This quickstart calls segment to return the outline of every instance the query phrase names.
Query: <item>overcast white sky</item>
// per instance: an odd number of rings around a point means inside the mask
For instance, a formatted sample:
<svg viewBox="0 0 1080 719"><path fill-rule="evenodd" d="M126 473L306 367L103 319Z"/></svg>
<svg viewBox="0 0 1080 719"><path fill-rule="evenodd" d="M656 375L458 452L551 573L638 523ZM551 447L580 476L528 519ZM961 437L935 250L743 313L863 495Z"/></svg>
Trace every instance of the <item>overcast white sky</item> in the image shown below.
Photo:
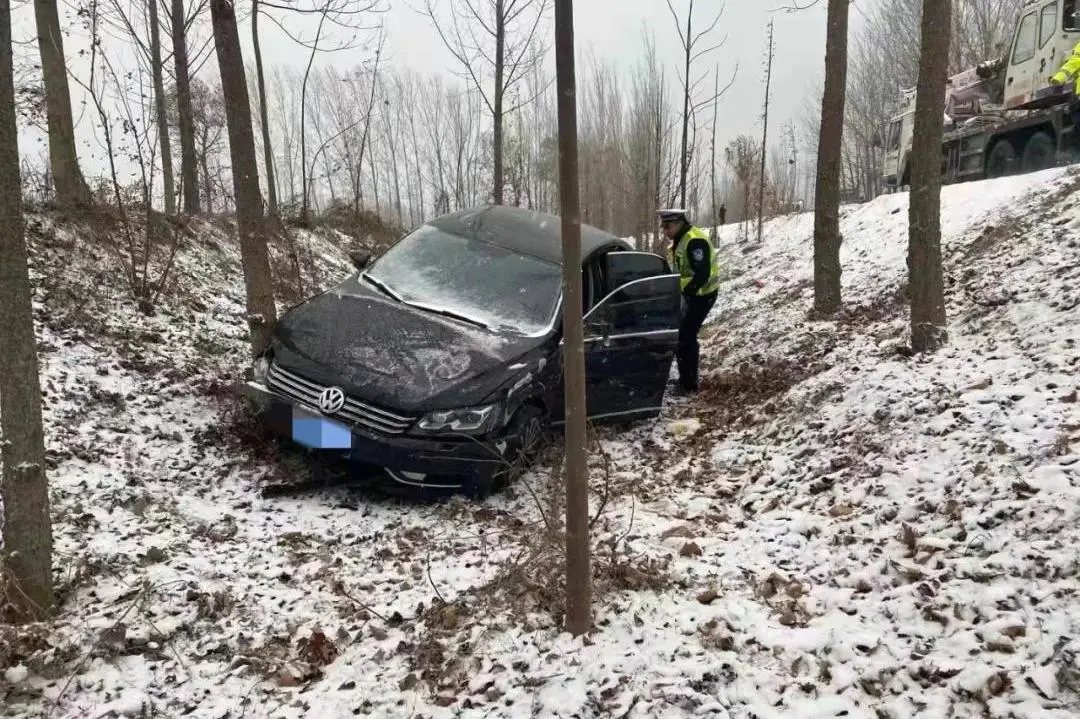
<svg viewBox="0 0 1080 719"><path fill-rule="evenodd" d="M722 78L729 78L737 60L740 67L736 82L722 99L718 145L743 132L759 133L764 91L768 20L775 19L775 54L771 95L770 138L778 138L781 126L801 113L808 90L820 79L824 61L825 33L825 5L796 13L770 12L787 4L789 0L727 0L720 22L709 37L717 42L727 36L724 46L700 60L700 70L711 70L718 62ZM665 0L575 0L574 5L576 43L579 49L592 48L598 57L611 59L629 72L642 52L642 28L654 31L659 58L673 73L682 62L682 52L672 16ZM429 22L400 0L390 0L394 3L386 17L395 60L425 71L438 71L454 65ZM703 29L714 19L721 3L716 0L697 0L694 4L695 25ZM682 19L690 0L671 0ZM860 17L853 11L851 21L854 26ZM452 0L441 0L446 7Z"/></svg>
<svg viewBox="0 0 1080 719"><path fill-rule="evenodd" d="M719 62L722 77L729 77L737 59L740 67L736 82L721 101L718 146L742 132L759 136L764 87L768 21L775 19L775 55L771 96L770 145L780 139L784 123L801 119L808 94L819 84L823 66L825 34L825 5L796 13L771 12L789 0L728 0L720 22L712 36L715 43L727 35L725 45L701 61L701 70L710 70ZM629 73L642 51L642 28L654 31L659 55L675 82L675 69L681 62L678 36L666 0L578 0L574 3L576 41L579 49L591 47L597 56L610 60ZM429 21L409 7L404 0L383 0L390 5L384 16L388 29L389 62L398 66L409 66L426 73L451 72L457 68ZM266 64L288 64L303 68L308 52L294 44L282 31L266 20L259 23ZM76 133L80 136L80 158L88 175L105 173L104 158L99 151L90 152L92 125L88 111ZM78 52L87 45L75 23L72 8L61 1L62 22L73 31L65 37L65 51L73 73L81 74ZM32 3L15 7L15 39L33 39ZM347 67L361 63L368 55L358 50L317 57L316 63ZM21 148L24 154L40 159L46 146L40 133L21 132ZM695 4L695 25L702 28L713 19L720 4L712 0L698 0ZM250 25L245 20L240 29L247 64L251 65ZM217 77L217 59L212 55L202 72L204 77ZM294 32L305 34L304 22L294 15L286 22ZM82 92L76 82L70 85L77 118ZM16 53L36 55L36 43L17 48ZM682 17L690 0L672 0ZM857 28L861 15L852 12L852 32ZM238 0L242 15L247 15L246 0ZM203 33L208 36L210 18L206 15ZM168 43L168 32L163 32L163 42ZM445 7L455 0L441 0ZM552 32L550 19L545 30Z"/></svg>

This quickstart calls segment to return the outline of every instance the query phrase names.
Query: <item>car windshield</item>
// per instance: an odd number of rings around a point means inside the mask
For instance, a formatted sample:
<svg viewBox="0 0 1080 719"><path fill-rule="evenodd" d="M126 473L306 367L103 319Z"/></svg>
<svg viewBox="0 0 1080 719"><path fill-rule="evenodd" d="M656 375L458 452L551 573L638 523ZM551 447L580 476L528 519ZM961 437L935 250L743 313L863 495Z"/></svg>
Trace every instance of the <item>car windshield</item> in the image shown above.
<svg viewBox="0 0 1080 719"><path fill-rule="evenodd" d="M431 225L423 225L396 244L377 260L366 273L384 292L423 309L444 313L498 330L509 330L529 335L540 334L548 327L556 309L561 289L561 269L559 265L515 252L483 241L446 232Z"/></svg>

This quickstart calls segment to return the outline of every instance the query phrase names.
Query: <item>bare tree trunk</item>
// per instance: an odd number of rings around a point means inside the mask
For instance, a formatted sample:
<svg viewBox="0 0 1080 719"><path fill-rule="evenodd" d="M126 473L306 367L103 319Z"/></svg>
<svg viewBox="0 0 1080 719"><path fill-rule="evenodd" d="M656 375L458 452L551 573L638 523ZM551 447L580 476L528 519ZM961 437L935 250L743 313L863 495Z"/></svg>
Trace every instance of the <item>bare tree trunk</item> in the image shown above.
<svg viewBox="0 0 1080 719"><path fill-rule="evenodd" d="M848 0L829 0L827 13L826 68L821 114L815 195L814 242L814 310L821 315L831 315L841 308L841 282L839 213L845 94L847 71Z"/></svg>
<svg viewBox="0 0 1080 719"><path fill-rule="evenodd" d="M920 66L914 122L914 136L911 153L911 183L909 213L909 246L908 261L910 277L912 349L916 352L933 352L947 341L940 226L941 160L941 144L944 122L943 114L951 32L951 0L924 0L922 13Z"/></svg>
<svg viewBox="0 0 1080 719"><path fill-rule="evenodd" d="M51 564L52 539L41 408L41 398L22 207L20 165L15 107L10 1L0 2L0 180L0 213L6 220L0 224L0 368L0 432L3 438L0 449L3 473L0 485L4 514L1 577L7 576L10 582L0 582L0 604L9 603L11 616L5 618L19 623L44 619L51 612L54 601Z"/></svg>
<svg viewBox="0 0 1080 719"><path fill-rule="evenodd" d="M416 175L416 180L419 193L418 199L419 203L419 221L422 222L426 217L423 176L421 172L420 144L416 126L416 112L408 112L414 156L417 170Z"/></svg>
<svg viewBox="0 0 1080 719"><path fill-rule="evenodd" d="M375 160L375 153L369 148L367 152L372 185L373 197L375 205L375 211L376 215L380 214L379 182Z"/></svg>
<svg viewBox="0 0 1080 719"><path fill-rule="evenodd" d="M719 224L717 219L719 215L716 175L716 137L718 113L719 87L719 66L717 66L714 75L713 115L712 121L710 147L711 151L710 166L710 209L712 217L711 222L714 229L712 234L714 241L717 234L714 228Z"/></svg>
<svg viewBox="0 0 1080 719"><path fill-rule="evenodd" d="M210 0L211 18L226 111L238 229L247 296L248 321L253 353L260 354L269 343L276 321L276 309L271 271L263 224L262 204L249 99L239 38L233 6L229 0Z"/></svg>
<svg viewBox="0 0 1080 719"><path fill-rule="evenodd" d="M310 203L309 172L307 161L306 128L307 109L306 96L309 79L315 55L317 51L322 28L328 13L324 11L320 15L320 19L303 78L301 88L300 108L301 158L301 173L302 197L300 219L306 225L310 220Z"/></svg>
<svg viewBox="0 0 1080 719"><path fill-rule="evenodd" d="M773 21L769 23L769 44L763 120L763 131L761 147L760 173L759 177L758 200L757 244L762 244L764 205L765 177L765 170L767 155L768 121L769 115L769 95L771 84L771 76L774 53L774 46Z"/></svg>
<svg viewBox="0 0 1080 719"><path fill-rule="evenodd" d="M661 74L659 81L659 88L655 99L654 130L655 145L654 150L654 159L655 167L653 209L660 209L662 188L663 141L664 121L663 111L664 105L664 80ZM660 244L660 236L655 222L649 222L653 235L652 245L654 250L658 249Z"/></svg>
<svg viewBox="0 0 1080 719"><path fill-rule="evenodd" d="M205 198L206 211L211 214L214 210L214 196L212 178L209 169L208 152L204 150L199 158L202 169L203 177L203 187ZM204 149L205 147L205 131L204 134Z"/></svg>
<svg viewBox="0 0 1080 719"><path fill-rule="evenodd" d="M356 178L356 190L354 200L354 214L360 214L363 198L362 168L365 152L369 152L369 162L371 169L373 187L377 182L375 176L373 154L368 146L368 140L374 115L379 66L385 35L382 35L376 52L371 81L370 90L361 139L355 168ZM377 214L378 212L378 200L377 187L374 189Z"/></svg>
<svg viewBox="0 0 1080 719"><path fill-rule="evenodd" d="M267 184L267 199L269 214L276 219L280 216L277 194L273 149L268 114L268 101L266 95L266 86L258 30L259 0L252 0L251 30L256 73L261 128L265 169ZM183 0L174 0L175 3Z"/></svg>
<svg viewBox="0 0 1080 719"><path fill-rule="evenodd" d="M393 130L393 123L391 119L388 106L384 115L384 128L387 145L389 149L391 170L391 174L393 185L396 211L399 225L404 225L404 219L401 198L401 191L399 169L397 154L396 139Z"/></svg>
<svg viewBox="0 0 1080 719"><path fill-rule="evenodd" d="M195 129L190 84L188 51L186 37L185 0L171 0L171 32L174 60L176 84L178 120L181 150L181 178L184 212L189 215L198 214L200 210L200 204L197 159L195 147Z"/></svg>
<svg viewBox="0 0 1080 719"><path fill-rule="evenodd" d="M572 0L555 0L555 22L558 101L560 204L565 300L563 306L564 339L566 490L566 600L565 629L577 637L591 629L592 588L588 516L588 470L586 450L586 394L582 311L581 236L578 189L575 61Z"/></svg>
<svg viewBox="0 0 1080 719"><path fill-rule="evenodd" d="M688 133L690 113L691 85L690 75L692 60L692 45L691 39L693 4L693 0L691 0L687 13L686 26L686 40L684 44L684 83L681 145L679 169L679 187L680 205L685 208L686 202L686 196L687 174L689 161L688 152Z"/></svg>
<svg viewBox="0 0 1080 719"><path fill-rule="evenodd" d="M34 0L35 17L45 93L50 165L58 205L68 210L75 210L92 205L91 194L79 167L75 141L73 118L60 23L56 0Z"/></svg>
<svg viewBox="0 0 1080 719"><path fill-rule="evenodd" d="M517 108L506 109L506 94L521 81L528 69L543 57L543 50L535 47L536 34L547 5L547 0L488 0L460 3L464 8L455 12L456 18L449 22L438 20L434 10L435 0L425 0L425 14L430 17L445 46L465 70L492 120L492 149L491 203L503 205L505 175L503 142L504 136L504 114ZM477 63L492 65L492 86L485 85L486 71L477 71ZM479 172L471 169L466 183L473 186L479 183ZM469 21L462 18L469 18L481 28L482 32L463 28ZM524 23L519 35L514 29L515 20ZM467 193L470 203L477 193L470 187ZM491 47L479 39L482 35L490 39ZM470 156L468 164L475 164L475 158Z"/></svg>
<svg viewBox="0 0 1080 719"><path fill-rule="evenodd" d="M505 67L506 23L505 0L495 0L495 47L493 109L493 204L503 205L504 183L503 150L503 116L504 94L506 89L504 77Z"/></svg>
<svg viewBox="0 0 1080 719"><path fill-rule="evenodd" d="M146 0L148 14L149 36L157 129L160 143L165 215L172 216L176 215L176 198L174 172L172 160L170 135L166 107L158 7L159 0Z"/></svg>

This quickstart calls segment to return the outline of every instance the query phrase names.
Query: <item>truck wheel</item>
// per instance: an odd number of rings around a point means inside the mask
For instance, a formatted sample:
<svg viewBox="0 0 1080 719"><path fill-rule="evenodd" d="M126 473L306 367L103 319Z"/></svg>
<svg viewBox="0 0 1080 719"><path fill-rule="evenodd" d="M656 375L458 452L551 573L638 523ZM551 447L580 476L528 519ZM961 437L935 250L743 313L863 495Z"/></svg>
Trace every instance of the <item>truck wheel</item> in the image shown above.
<svg viewBox="0 0 1080 719"><path fill-rule="evenodd" d="M1016 152L1011 142L1004 139L998 141L991 149L986 164L986 176L989 178L995 178L1004 176L1010 173L1016 160Z"/></svg>
<svg viewBox="0 0 1080 719"><path fill-rule="evenodd" d="M1053 164L1056 151L1054 139L1050 134L1041 131L1032 135L1025 144L1022 163L1024 172L1032 172L1048 168Z"/></svg>

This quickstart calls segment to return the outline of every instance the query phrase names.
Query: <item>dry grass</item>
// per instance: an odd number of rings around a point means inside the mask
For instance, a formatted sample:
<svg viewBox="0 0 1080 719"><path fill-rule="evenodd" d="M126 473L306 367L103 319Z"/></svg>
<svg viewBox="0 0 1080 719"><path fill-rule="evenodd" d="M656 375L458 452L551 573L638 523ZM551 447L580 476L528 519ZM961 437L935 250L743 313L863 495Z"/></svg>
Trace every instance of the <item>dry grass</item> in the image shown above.
<svg viewBox="0 0 1080 719"><path fill-rule="evenodd" d="M797 359L767 359L758 364L743 363L736 369L713 374L703 379L699 400L695 409L698 415L711 431L733 427L740 428L752 426L778 412L780 398L794 386L828 368L826 364L811 357L801 357Z"/></svg>
<svg viewBox="0 0 1080 719"><path fill-rule="evenodd" d="M987 254L1012 239L1023 235L1030 231L1036 223L1044 223L1047 215L1052 213L1053 208L1061 207L1069 198L1080 190L1080 173L1071 170L1067 180L1051 192L1042 196L1037 206L1026 206L1022 214L1012 215L996 226L987 225L976 239L961 254L956 264L962 268L972 259Z"/></svg>
<svg viewBox="0 0 1080 719"><path fill-rule="evenodd" d="M476 661L471 643L465 638L480 621L491 631L506 621L529 630L561 627L564 618L566 593L566 536L563 522L565 503L561 456L552 461L550 476L541 492L525 482L541 518L535 522L518 522L508 540L516 542L517 551L500 565L491 580L448 602L441 597L421 614L422 625L417 641L408 647L412 672L401 685L407 689L423 681L430 690L448 698L465 690L473 675L469 669ZM633 554L624 541L633 528L615 532L597 530L607 516L611 497L629 490L614 487L612 464L594 435L590 456L592 491L600 497L593 500L594 513L590 521L593 604L599 604L617 593L641 591L662 592L674 586L667 555L662 559Z"/></svg>

